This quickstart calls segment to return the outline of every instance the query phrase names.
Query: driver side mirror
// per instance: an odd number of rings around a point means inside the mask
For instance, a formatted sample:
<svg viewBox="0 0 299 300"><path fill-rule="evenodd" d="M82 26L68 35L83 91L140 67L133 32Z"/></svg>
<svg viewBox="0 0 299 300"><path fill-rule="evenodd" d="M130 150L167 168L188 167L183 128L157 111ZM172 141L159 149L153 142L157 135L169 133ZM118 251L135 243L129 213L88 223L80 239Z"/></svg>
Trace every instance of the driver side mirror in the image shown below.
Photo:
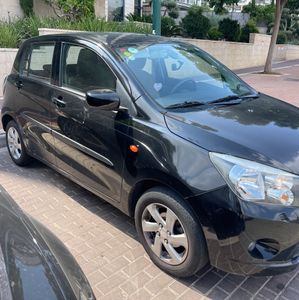
<svg viewBox="0 0 299 300"><path fill-rule="evenodd" d="M117 110L119 107L120 103L120 99L117 93L111 90L107 89L98 89L96 90L92 90L87 92L86 95L86 100L89 105L94 107L98 107L103 110L110 111Z"/></svg>

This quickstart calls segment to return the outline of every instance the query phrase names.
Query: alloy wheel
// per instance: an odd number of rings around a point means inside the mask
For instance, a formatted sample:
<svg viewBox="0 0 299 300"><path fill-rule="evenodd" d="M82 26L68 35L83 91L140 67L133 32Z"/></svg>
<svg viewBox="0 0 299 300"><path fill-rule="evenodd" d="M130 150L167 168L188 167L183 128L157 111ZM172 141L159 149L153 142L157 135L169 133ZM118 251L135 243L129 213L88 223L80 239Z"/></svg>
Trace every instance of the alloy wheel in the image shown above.
<svg viewBox="0 0 299 300"><path fill-rule="evenodd" d="M8 146L10 153L15 160L19 160L22 154L22 146L19 134L17 130L13 127L11 127L8 129L7 136L7 140Z"/></svg>
<svg viewBox="0 0 299 300"><path fill-rule="evenodd" d="M177 215L170 209L162 204L152 203L145 208L142 215L142 230L148 244L154 253L164 262L171 265L179 265L185 261L188 251L188 239L183 226Z"/></svg>

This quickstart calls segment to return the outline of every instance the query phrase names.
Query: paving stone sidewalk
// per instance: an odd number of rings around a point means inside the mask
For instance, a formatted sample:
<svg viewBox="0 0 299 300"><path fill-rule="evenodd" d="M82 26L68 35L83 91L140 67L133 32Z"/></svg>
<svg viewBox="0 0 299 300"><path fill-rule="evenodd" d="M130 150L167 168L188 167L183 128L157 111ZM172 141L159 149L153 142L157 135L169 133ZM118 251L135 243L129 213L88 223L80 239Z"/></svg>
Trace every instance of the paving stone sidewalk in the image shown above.
<svg viewBox="0 0 299 300"><path fill-rule="evenodd" d="M0 153L0 182L25 212L33 216L47 227L63 241L74 256L87 276L98 299L132 299L136 300L143 299L184 299L188 300L209 298L214 299L295 299L299 299L299 278L298 271L275 277L251 278L227 274L216 270L208 266L204 271L186 280L178 280L167 275L153 265L137 240L136 234L132 220L102 200L37 161L30 167L20 168L12 163L5 148L1 148Z"/></svg>

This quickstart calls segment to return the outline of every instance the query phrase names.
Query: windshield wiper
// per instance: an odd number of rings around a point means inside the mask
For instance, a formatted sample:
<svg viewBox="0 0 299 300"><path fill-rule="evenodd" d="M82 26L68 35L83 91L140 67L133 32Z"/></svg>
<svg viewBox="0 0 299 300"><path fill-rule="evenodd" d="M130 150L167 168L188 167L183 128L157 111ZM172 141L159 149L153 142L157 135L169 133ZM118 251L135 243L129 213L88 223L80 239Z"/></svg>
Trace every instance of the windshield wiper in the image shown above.
<svg viewBox="0 0 299 300"><path fill-rule="evenodd" d="M184 108L200 106L204 105L207 103L196 101L185 101L185 102L173 104L166 107L167 109L178 108Z"/></svg>
<svg viewBox="0 0 299 300"><path fill-rule="evenodd" d="M257 94L252 94L250 95L239 96L237 95L231 95L208 102L207 104L238 104L244 99L257 98L260 96ZM236 101L233 101L234 100Z"/></svg>

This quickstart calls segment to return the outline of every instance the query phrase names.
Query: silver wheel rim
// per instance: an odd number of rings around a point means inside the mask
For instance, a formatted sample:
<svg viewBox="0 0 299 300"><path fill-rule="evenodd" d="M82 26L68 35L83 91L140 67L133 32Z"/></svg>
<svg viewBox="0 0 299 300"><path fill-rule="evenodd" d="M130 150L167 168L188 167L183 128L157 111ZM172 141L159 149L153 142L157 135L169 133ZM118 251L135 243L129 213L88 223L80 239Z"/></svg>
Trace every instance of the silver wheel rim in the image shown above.
<svg viewBox="0 0 299 300"><path fill-rule="evenodd" d="M22 154L22 147L20 137L17 130L13 127L10 127L8 130L7 135L7 139L8 147L9 151L13 158L17 160L20 159L20 158Z"/></svg>
<svg viewBox="0 0 299 300"><path fill-rule="evenodd" d="M188 239L183 226L177 215L169 208L161 204L153 203L146 207L142 215L142 230L148 244L155 255L168 264L173 265L178 265L184 262L188 253Z"/></svg>

